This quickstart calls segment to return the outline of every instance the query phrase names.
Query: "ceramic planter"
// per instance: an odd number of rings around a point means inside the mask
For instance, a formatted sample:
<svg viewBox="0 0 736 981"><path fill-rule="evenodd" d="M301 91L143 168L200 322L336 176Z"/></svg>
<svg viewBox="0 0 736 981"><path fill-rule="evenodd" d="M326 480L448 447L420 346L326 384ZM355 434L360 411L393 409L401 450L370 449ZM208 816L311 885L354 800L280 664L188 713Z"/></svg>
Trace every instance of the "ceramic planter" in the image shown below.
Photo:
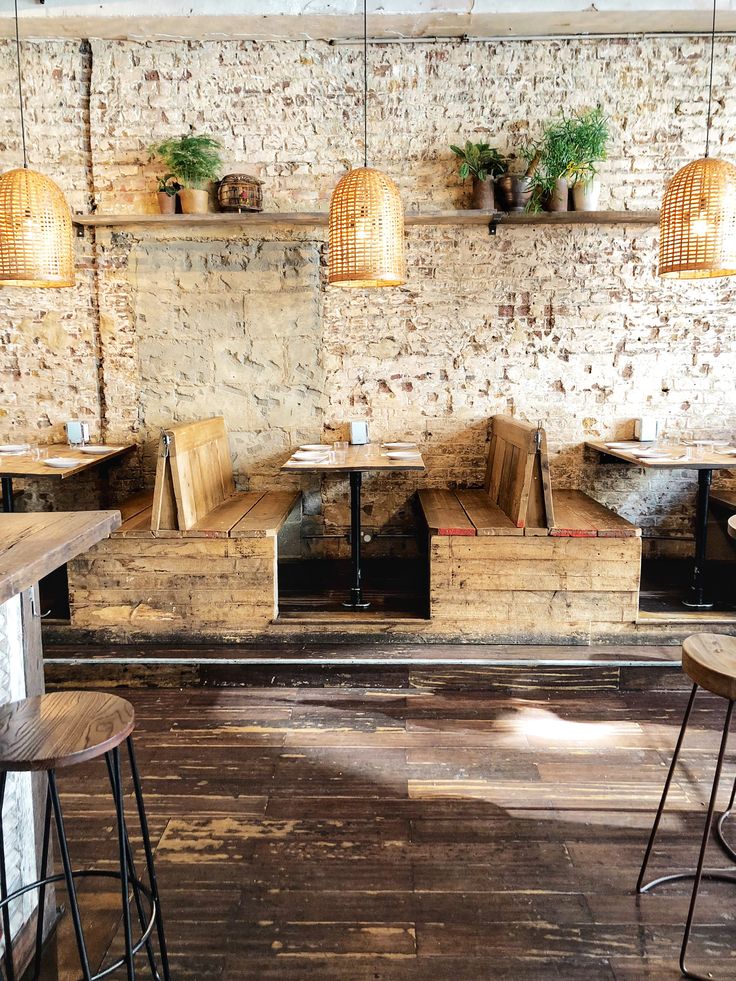
<svg viewBox="0 0 736 981"><path fill-rule="evenodd" d="M478 210L486 210L491 211L495 210L494 187L494 182L490 179L482 181L474 177L473 182L471 202L471 208Z"/></svg>
<svg viewBox="0 0 736 981"><path fill-rule="evenodd" d="M505 175L497 179L496 186L501 209L507 212L523 212L531 194L529 178L525 176L519 177Z"/></svg>
<svg viewBox="0 0 736 981"><path fill-rule="evenodd" d="M184 188L178 191L183 214L206 214L209 210L209 192L206 190L191 188Z"/></svg>
<svg viewBox="0 0 736 981"><path fill-rule="evenodd" d="M170 195L165 192L159 191L157 195L160 214L174 214L176 210L176 194Z"/></svg>
<svg viewBox="0 0 736 981"><path fill-rule="evenodd" d="M574 207L576 211L587 212L593 212L599 210L599 201L601 184L599 178L596 176L586 182L578 181L572 188Z"/></svg>
<svg viewBox="0 0 736 981"><path fill-rule="evenodd" d="M545 204L546 210L550 212L562 212L568 210L568 182L564 179L558 179L552 192L547 198Z"/></svg>

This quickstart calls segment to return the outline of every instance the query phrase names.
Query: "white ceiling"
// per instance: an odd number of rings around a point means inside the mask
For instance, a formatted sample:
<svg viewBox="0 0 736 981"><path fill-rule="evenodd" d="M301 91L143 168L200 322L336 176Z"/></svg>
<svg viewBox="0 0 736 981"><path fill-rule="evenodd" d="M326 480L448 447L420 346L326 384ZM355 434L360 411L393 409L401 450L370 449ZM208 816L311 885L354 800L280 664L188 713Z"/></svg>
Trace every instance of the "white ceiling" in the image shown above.
<svg viewBox="0 0 736 981"><path fill-rule="evenodd" d="M362 35L362 2L354 0L158 0L45 0L19 0L23 37L179 38L208 39L238 38L329 39L352 39ZM371 37L514 37L592 34L682 33L710 31L712 0L519 0L368 0L369 21L368 32ZM718 31L736 33L736 0L718 0ZM12 34L13 0L0 0L0 36Z"/></svg>

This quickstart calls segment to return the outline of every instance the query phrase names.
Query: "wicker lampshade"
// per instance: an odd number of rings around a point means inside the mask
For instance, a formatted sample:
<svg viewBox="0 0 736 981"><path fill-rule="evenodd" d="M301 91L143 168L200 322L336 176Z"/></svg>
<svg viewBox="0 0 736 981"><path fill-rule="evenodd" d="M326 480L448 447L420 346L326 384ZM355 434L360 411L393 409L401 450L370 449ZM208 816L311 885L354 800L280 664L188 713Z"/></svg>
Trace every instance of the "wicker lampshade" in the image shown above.
<svg viewBox="0 0 736 981"><path fill-rule="evenodd" d="M660 215L659 275L663 277L686 279L705 279L736 274L736 166L721 160L706 157L688 164L677 172L667 186Z"/></svg>
<svg viewBox="0 0 736 981"><path fill-rule="evenodd" d="M51 288L70 287L74 285L72 221L69 207L60 188L48 177L27 168L18 168L0 175L0 286L47 287Z"/></svg>
<svg viewBox="0 0 736 981"><path fill-rule="evenodd" d="M333 285L362 288L399 286L406 282L406 268L404 250L404 216L399 192L394 182L378 170L362 167L350 171L341 178L332 195L329 216L329 257L328 282Z"/></svg>

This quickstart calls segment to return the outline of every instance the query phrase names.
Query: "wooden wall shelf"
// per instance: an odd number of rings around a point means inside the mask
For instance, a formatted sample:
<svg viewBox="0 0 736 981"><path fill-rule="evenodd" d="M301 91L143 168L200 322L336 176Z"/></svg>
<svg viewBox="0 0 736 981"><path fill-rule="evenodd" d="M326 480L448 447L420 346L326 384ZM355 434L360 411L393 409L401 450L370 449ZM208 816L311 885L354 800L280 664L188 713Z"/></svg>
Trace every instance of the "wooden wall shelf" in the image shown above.
<svg viewBox="0 0 736 981"><path fill-rule="evenodd" d="M212 226L245 228L275 226L318 227L327 226L328 216L326 212L262 212L258 213L209 213L200 215L122 214L109 214L73 215L73 222L82 233L85 227L117 227L138 226L152 228L192 230ZM629 224L647 226L657 225L659 218L659 211L632 211L566 212L531 214L512 214L473 210L410 212L405 215L406 225L485 225L508 226L533 225L537 226Z"/></svg>

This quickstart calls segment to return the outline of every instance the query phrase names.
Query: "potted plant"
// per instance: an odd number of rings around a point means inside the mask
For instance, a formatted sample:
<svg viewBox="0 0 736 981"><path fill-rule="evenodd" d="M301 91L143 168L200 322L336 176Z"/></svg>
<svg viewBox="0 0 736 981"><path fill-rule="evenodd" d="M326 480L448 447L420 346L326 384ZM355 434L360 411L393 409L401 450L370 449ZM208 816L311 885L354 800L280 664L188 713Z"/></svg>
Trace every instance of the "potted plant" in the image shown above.
<svg viewBox="0 0 736 981"><path fill-rule="evenodd" d="M547 125L539 142L529 144L524 153L529 161L527 172L532 193L527 206L527 210L538 211L544 207L550 211L566 211L568 207L568 181L574 162L574 156L568 122L563 115Z"/></svg>
<svg viewBox="0 0 736 981"><path fill-rule="evenodd" d="M157 189L157 193L159 209L162 214L171 214L175 213L176 207L176 194L180 191L182 186L175 180L173 174L167 173L165 176L157 178L158 185Z"/></svg>
<svg viewBox="0 0 736 981"><path fill-rule="evenodd" d="M506 164L504 159L497 149L483 142L477 143L467 141L463 149L452 144L450 148L460 160L459 175L463 181L472 175L473 183L471 201L471 208L491 211L495 210L494 187L494 178L506 171Z"/></svg>
<svg viewBox="0 0 736 981"><path fill-rule="evenodd" d="M221 145L217 140L205 135L190 134L177 139L168 139L150 148L151 157L159 157L181 185L179 196L184 214L199 214L208 212L209 192L202 187L207 183L218 179L222 164L220 153Z"/></svg>
<svg viewBox="0 0 736 981"><path fill-rule="evenodd" d="M530 142L522 146L518 151L519 159L525 162L524 173L515 175L510 173L505 174L497 179L496 186L499 196L501 207L504 211L524 212L532 193L532 187L531 176L538 165L536 144Z"/></svg>
<svg viewBox="0 0 736 981"><path fill-rule="evenodd" d="M609 137L608 120L599 106L594 109L580 113L567 121L574 159L569 175L572 186L574 207L576 211L597 211L600 192L600 184L596 164L607 158L607 145Z"/></svg>

